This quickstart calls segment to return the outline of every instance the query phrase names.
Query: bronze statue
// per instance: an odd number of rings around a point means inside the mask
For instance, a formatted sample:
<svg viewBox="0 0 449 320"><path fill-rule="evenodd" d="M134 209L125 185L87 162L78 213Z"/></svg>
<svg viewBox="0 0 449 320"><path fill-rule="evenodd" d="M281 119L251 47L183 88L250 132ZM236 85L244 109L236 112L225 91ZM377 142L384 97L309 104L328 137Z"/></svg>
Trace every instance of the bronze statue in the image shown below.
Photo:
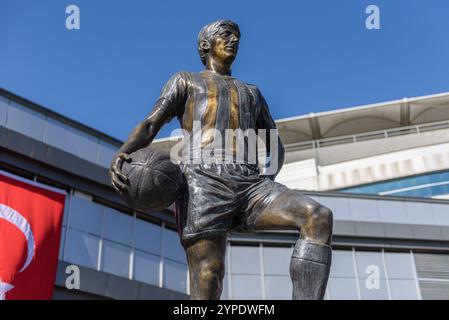
<svg viewBox="0 0 449 320"><path fill-rule="evenodd" d="M177 72L166 84L150 115L136 127L113 161L110 171L114 188L124 194L127 190L127 179L120 170L123 162L129 160L129 154L149 145L162 126L176 116L186 134L183 140L187 142L188 155L182 158L180 165L187 184L176 203L176 216L182 243L186 251L190 274L190 291L192 299L219 299L222 291L222 282L225 271L225 255L227 234L232 230L253 232L279 229L300 231L300 237L295 246L290 263L290 273L293 284L293 299L324 299L331 262L332 212L312 199L275 181L275 177L281 168L284 160L284 148L279 137L275 149L271 143L267 143L267 153L271 162L276 155L278 164L275 173L263 175L258 164L248 162L249 147L246 138L242 143L232 140L230 144L216 143L217 133L229 139L226 130L268 130L277 128L265 100L257 86L245 83L231 76L231 67L239 49L240 33L238 25L228 20L220 20L207 25L200 31L198 39L198 50L205 69L199 73L187 72ZM235 156L241 144L244 149L243 155Z"/></svg>

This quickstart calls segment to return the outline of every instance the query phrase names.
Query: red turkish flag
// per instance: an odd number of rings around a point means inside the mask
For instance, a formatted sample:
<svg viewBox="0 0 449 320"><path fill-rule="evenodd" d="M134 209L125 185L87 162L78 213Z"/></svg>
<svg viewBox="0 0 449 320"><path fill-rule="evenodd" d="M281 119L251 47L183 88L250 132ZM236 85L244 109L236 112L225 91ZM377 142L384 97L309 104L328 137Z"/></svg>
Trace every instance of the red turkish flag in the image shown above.
<svg viewBox="0 0 449 320"><path fill-rule="evenodd" d="M61 233L61 228L65 198L65 194L43 188L36 184L27 183L0 173L0 300L5 299L9 300L20 299L51 299L56 275Z"/></svg>

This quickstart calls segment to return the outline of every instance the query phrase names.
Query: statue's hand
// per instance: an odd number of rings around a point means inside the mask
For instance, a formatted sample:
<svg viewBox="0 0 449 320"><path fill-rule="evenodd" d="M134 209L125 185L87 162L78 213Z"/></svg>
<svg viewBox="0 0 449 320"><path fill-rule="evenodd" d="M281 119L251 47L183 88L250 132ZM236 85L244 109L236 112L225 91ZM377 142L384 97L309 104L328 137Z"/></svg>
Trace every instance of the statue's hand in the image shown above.
<svg viewBox="0 0 449 320"><path fill-rule="evenodd" d="M129 188L128 183L128 178L121 172L121 168L124 161L128 161L127 162L131 161L131 160L128 154L124 153L118 153L113 160L109 171L111 178L112 185L116 191L122 194L128 191Z"/></svg>

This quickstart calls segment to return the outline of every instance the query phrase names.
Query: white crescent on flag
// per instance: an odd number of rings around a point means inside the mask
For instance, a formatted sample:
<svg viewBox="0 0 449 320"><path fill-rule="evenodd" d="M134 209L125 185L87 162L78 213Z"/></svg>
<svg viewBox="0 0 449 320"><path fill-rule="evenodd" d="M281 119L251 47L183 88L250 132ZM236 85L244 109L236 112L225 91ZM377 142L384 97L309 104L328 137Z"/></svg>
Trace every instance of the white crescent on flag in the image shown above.
<svg viewBox="0 0 449 320"><path fill-rule="evenodd" d="M7 292L14 288L15 287L7 283L2 282L0 278L0 300L5 300L5 296Z"/></svg>
<svg viewBox="0 0 449 320"><path fill-rule="evenodd" d="M31 262L34 256L35 250L35 245L34 236L32 232L31 227L28 221L18 212L12 208L3 204L0 204L0 219L3 219L9 222L18 228L24 235L27 241L27 259L22 267L19 272L23 272L27 268ZM15 287L10 284L0 281L0 300L4 300L6 292L10 291L10 290Z"/></svg>

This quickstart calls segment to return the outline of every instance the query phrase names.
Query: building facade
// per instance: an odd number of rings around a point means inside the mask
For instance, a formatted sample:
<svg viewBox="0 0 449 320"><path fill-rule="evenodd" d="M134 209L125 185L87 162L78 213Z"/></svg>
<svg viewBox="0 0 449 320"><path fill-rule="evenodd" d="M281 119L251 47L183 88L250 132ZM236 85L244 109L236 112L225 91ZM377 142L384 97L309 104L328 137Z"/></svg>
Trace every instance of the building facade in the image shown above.
<svg viewBox="0 0 449 320"><path fill-rule="evenodd" d="M334 214L333 261L326 299L449 299L449 94L440 94L279 120L277 124L286 148L286 162L277 179L291 188L300 190L332 209ZM186 257L179 241L171 208L158 212L137 212L130 208L118 197L110 186L108 171L110 161L122 142L0 88L0 172L19 179L60 189L67 192L54 299L188 299L189 283ZM253 234L231 233L228 243L223 299L291 299L291 286L288 273L290 255L298 234L284 231ZM80 290L66 289L66 267L74 264L80 269ZM174 138L155 141L154 146L167 150L179 140Z"/></svg>

